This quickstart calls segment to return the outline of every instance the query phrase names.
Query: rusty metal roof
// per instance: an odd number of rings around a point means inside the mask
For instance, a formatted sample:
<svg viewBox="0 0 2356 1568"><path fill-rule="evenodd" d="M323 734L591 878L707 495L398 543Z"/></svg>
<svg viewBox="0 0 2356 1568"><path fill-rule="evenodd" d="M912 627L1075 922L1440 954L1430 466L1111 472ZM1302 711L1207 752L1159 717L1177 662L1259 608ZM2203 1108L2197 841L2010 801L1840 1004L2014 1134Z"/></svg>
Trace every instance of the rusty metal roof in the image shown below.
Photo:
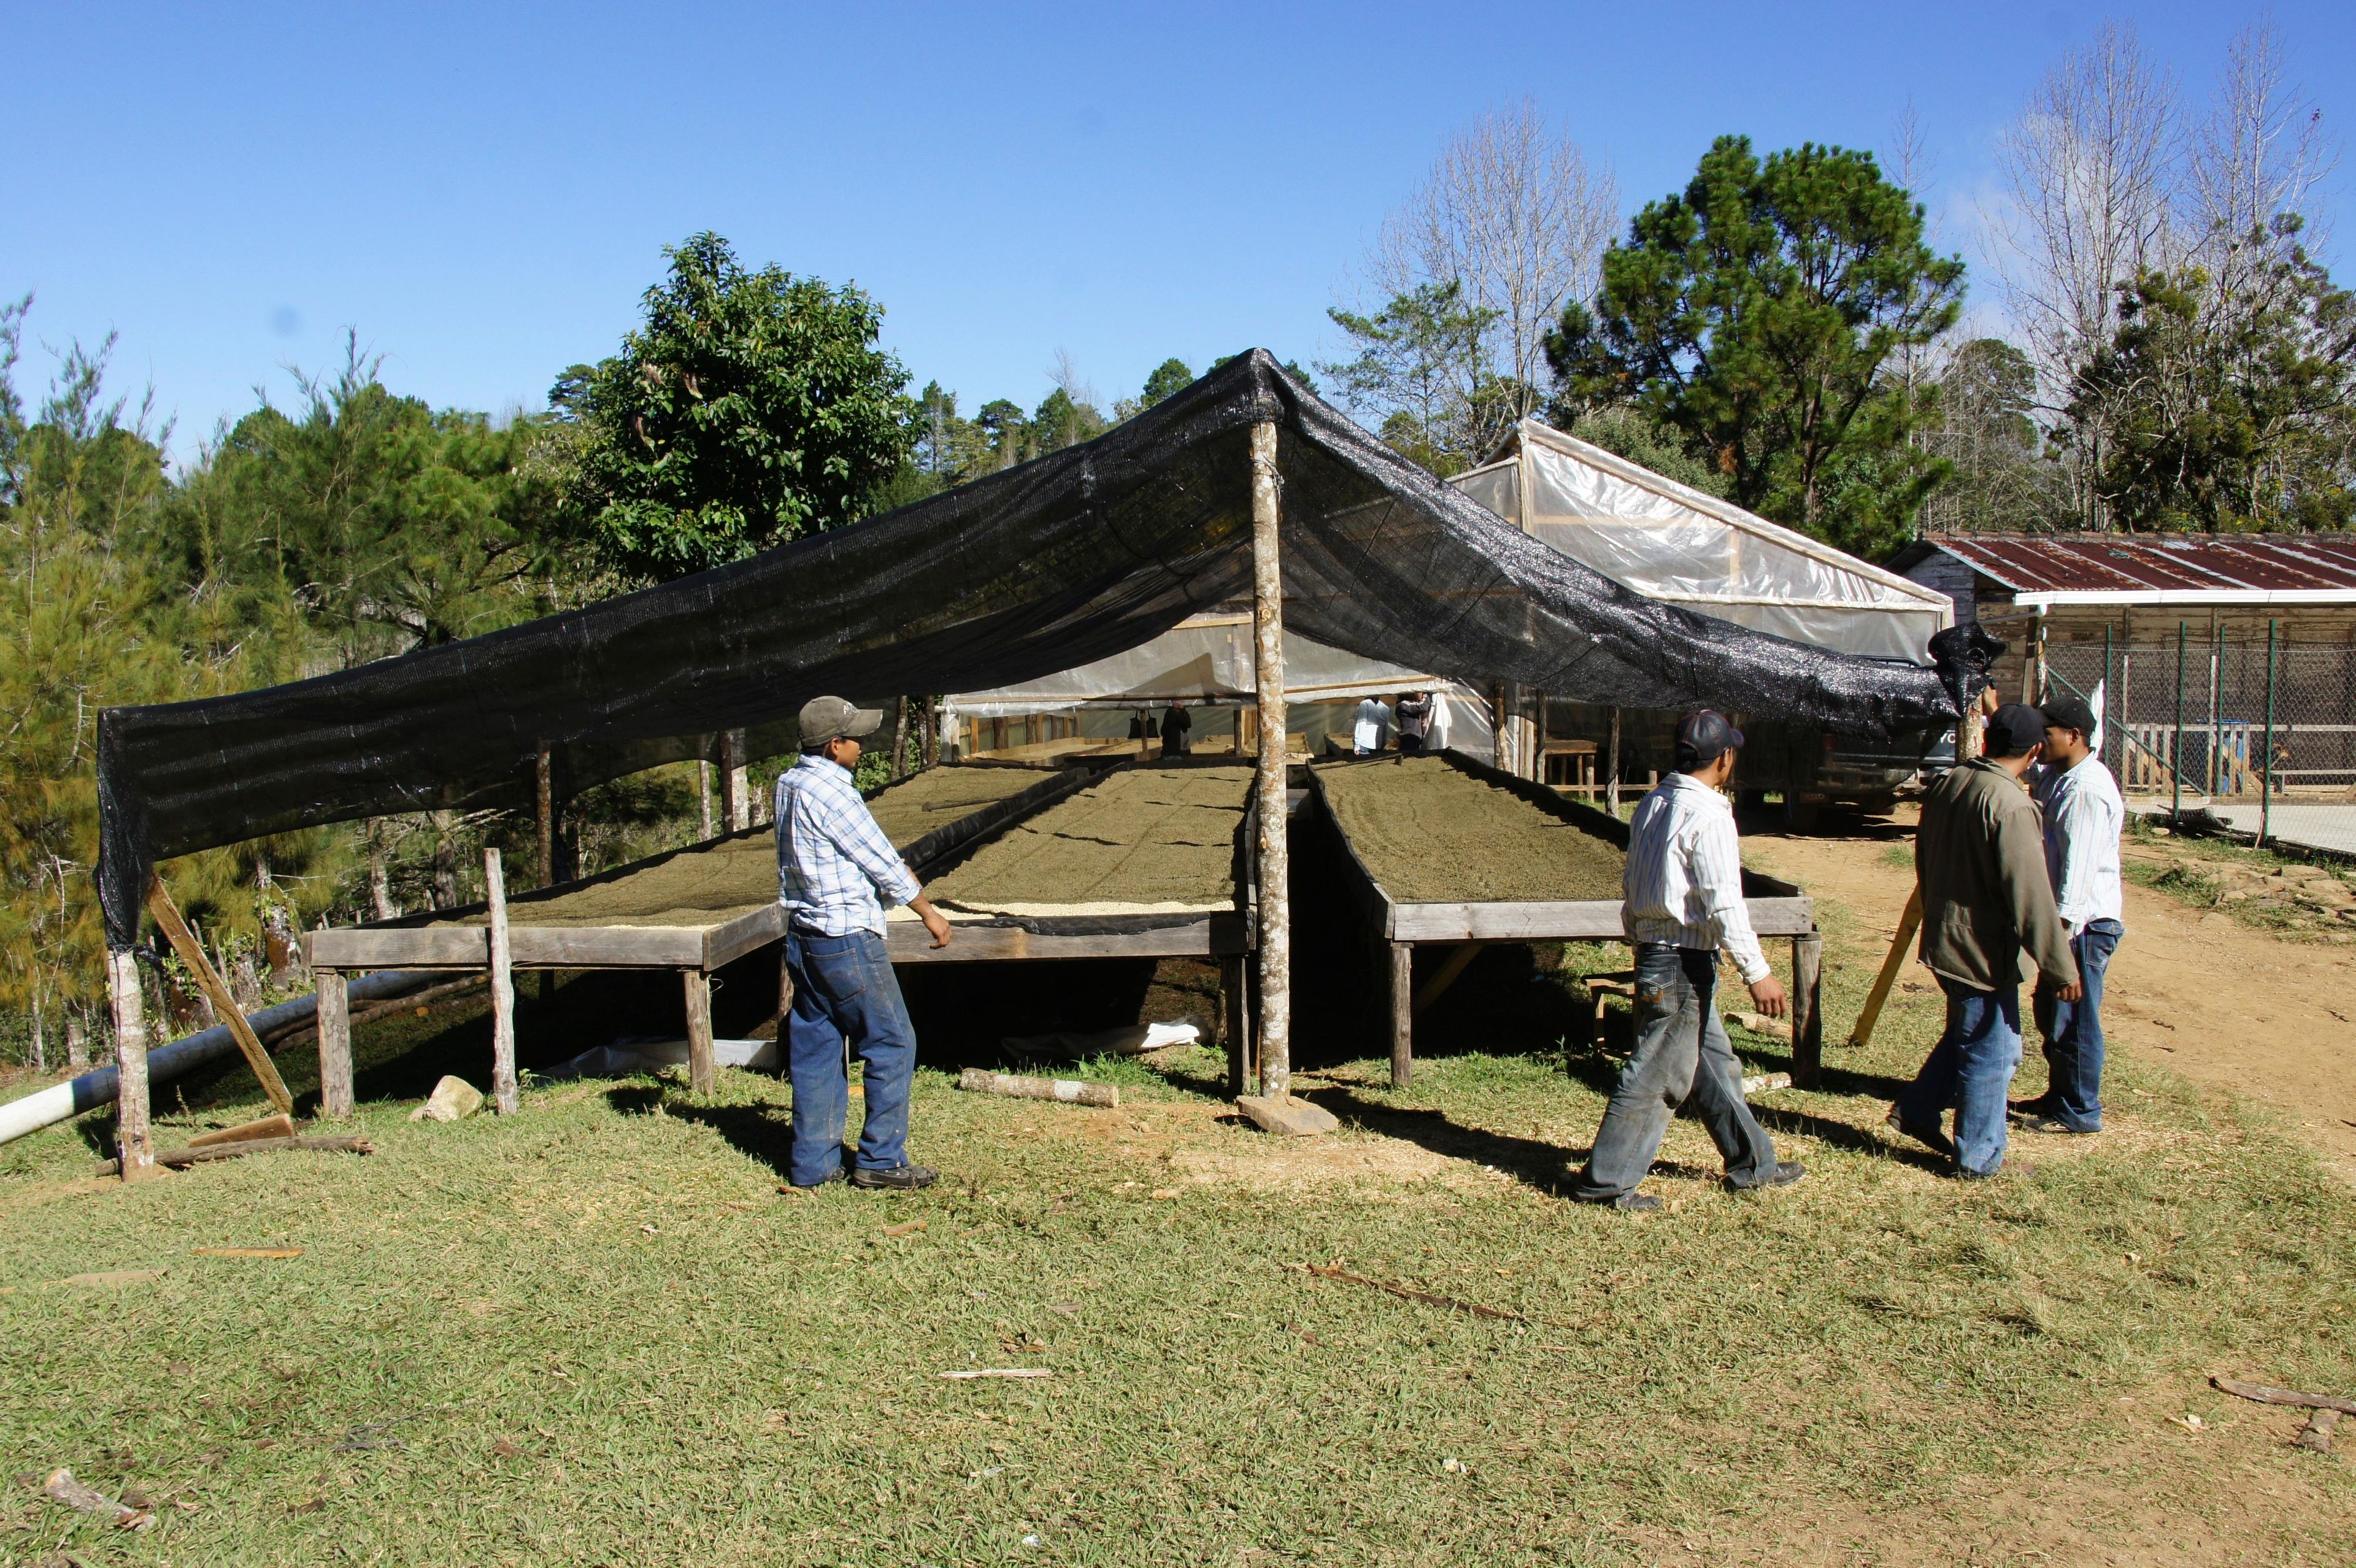
<svg viewBox="0 0 2356 1568"><path fill-rule="evenodd" d="M2098 595L2120 601L2217 595L2338 599L2356 592L2356 537L2305 535L2149 537L2091 534L2077 536L1950 536L1922 540L1909 555L1928 547L1945 551L2021 597Z"/></svg>

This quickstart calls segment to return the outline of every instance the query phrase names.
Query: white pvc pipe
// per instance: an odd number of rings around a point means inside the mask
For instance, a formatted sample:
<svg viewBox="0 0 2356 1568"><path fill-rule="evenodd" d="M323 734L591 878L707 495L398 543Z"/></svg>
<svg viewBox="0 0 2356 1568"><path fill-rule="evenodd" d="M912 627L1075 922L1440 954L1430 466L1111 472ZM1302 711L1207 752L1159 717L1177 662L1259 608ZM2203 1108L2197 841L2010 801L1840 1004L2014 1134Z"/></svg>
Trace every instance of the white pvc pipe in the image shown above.
<svg viewBox="0 0 2356 1568"><path fill-rule="evenodd" d="M117 1069L112 1063L0 1106L0 1145L117 1099ZM234 1037L226 1026L215 1026L152 1050L147 1058L151 1087L239 1051ZM353 1002L382 1000L410 993L447 978L439 972L382 971L351 981L348 993ZM296 998L250 1015L249 1023L266 1042L316 1018L316 995Z"/></svg>

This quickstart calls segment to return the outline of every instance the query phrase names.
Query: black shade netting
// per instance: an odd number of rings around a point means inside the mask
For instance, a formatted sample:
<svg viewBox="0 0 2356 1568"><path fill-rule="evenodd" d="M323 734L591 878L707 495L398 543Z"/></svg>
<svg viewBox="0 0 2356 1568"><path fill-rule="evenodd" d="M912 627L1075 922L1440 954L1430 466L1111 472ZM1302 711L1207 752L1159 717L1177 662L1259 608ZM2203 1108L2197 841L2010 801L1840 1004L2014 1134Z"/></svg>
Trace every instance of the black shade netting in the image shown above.
<svg viewBox="0 0 2356 1568"><path fill-rule="evenodd" d="M1100 437L879 517L782 546L744 561L508 630L296 683L204 701L105 710L99 729L100 886L111 942L134 941L141 896L153 860L311 825L431 809L529 805L543 748L567 794L665 762L712 755L718 732L746 728L754 756L791 750L793 716L809 698L830 691L862 700L1028 681L1135 647L1196 612L1248 596L1250 584L1249 427L1278 423L1286 628L1351 653L1477 684L1507 679L1571 699L1659 709L1704 704L1874 735L1952 721L1967 676L1953 654L1940 670L1871 661L1766 635L1643 597L1523 533L1387 448L1255 350Z"/></svg>

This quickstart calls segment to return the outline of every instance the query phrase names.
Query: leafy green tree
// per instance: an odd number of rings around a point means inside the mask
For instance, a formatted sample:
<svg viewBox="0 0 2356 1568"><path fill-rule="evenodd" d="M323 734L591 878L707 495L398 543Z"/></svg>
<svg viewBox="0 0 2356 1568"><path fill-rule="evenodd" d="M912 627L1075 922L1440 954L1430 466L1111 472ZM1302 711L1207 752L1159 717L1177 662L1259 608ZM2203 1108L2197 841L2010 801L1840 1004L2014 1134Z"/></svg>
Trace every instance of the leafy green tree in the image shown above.
<svg viewBox="0 0 2356 1568"><path fill-rule="evenodd" d="M1677 433L1637 407L1617 405L1558 418L1558 428L1669 479L1721 499L1727 498L1731 486L1727 477L1689 455Z"/></svg>
<svg viewBox="0 0 2356 1568"><path fill-rule="evenodd" d="M2070 410L2072 426L2102 428L2104 444L2094 453L2099 495L2127 528L2203 530L2343 528L2356 518L2356 294L2338 287L2301 247L2292 243L2233 290L2218 290L2201 265L2147 271L2119 285L2119 325L2111 342L2079 375ZM2285 218L2283 239L2297 231L2297 219Z"/></svg>
<svg viewBox="0 0 2356 1568"><path fill-rule="evenodd" d="M1961 260L1937 257L1923 241L1923 211L1904 190L1882 178L1869 154L1811 144L1758 158L1746 137L1726 136L1713 144L1685 191L1647 205L1632 222L1629 240L1606 253L1596 306L1569 305L1547 343L1561 403L1581 410L1632 400L1680 434L1688 451L1727 476L1738 503L1870 555L1894 542L1944 470L1907 443L1927 408L1893 391L1885 374L1901 348L1927 343L1957 319L1965 275ZM1859 482L1859 462L1882 464L1869 484Z"/></svg>
<svg viewBox="0 0 2356 1568"><path fill-rule="evenodd" d="M542 421L520 420L500 427L480 413L433 411L420 400L395 395L380 381L377 364L348 339L346 364L336 376L302 379L302 404L290 412L265 403L238 421L154 514L150 539L159 563L195 591L230 600L228 620L258 625L292 607L334 642L345 665L496 629L555 607L557 528L554 485L531 457Z"/></svg>
<svg viewBox="0 0 2356 1568"><path fill-rule="evenodd" d="M1471 467L1511 422L1517 405L1507 387L1490 375L1483 338L1496 314L1467 304L1459 283L1426 283L1394 298L1371 317L1332 307L1327 314L1358 349L1355 358L1319 365L1354 411L1375 419L1387 444L1442 477Z"/></svg>
<svg viewBox="0 0 2356 1568"><path fill-rule="evenodd" d="M705 231L669 250L669 278L646 293L644 324L626 336L620 355L552 389L552 405L585 427L568 465L568 496L578 525L607 567L625 580L657 581L723 564L793 538L858 519L900 468L916 436L904 368L877 344L883 311L858 288L791 276L774 265L747 272L721 237Z"/></svg>
<svg viewBox="0 0 2356 1568"><path fill-rule="evenodd" d="M1928 451L1949 464L1949 476L1925 504L1922 518L1927 528L1949 532L2023 531L2063 525L2070 512L2066 477L2049 455L2035 419L2037 371L2026 352L2007 340L1985 336L1966 342L1954 353L1937 379L1937 422L1919 437Z"/></svg>
<svg viewBox="0 0 2356 1568"><path fill-rule="evenodd" d="M1183 360L1173 357L1166 359L1149 375L1143 386L1141 400L1141 407L1150 407L1190 385L1196 378Z"/></svg>

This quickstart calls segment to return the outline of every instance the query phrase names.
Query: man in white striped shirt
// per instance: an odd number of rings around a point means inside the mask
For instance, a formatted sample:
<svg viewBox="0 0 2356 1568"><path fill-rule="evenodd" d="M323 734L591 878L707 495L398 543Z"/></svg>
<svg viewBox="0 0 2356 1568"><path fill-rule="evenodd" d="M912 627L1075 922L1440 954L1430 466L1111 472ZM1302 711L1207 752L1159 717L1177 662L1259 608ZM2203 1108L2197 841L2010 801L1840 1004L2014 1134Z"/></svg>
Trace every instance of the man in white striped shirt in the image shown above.
<svg viewBox="0 0 2356 1568"><path fill-rule="evenodd" d="M1782 1160L1744 1100L1741 1071L1714 1006L1718 952L1722 947L1741 974L1759 1012L1782 1018L1787 1000L1751 929L1741 891L1738 836L1725 788L1744 738L1721 714L1705 709L1684 717L1676 734L1677 771L1643 799L1634 812L1623 882L1623 928L1635 951L1637 1047L1618 1082L1572 1195L1633 1212L1657 1210L1662 1200L1640 1190L1676 1111L1688 1104L1705 1124L1726 1163L1728 1184L1739 1189L1788 1185L1804 1175L1800 1163Z"/></svg>
<svg viewBox="0 0 2356 1568"><path fill-rule="evenodd" d="M2031 776L2031 791L2042 812L2046 860L2059 913L2080 972L2083 995L2066 1001L2050 978L2041 976L2031 1000L2049 1069L2049 1088L2042 1096L2009 1107L2029 1132L2087 1135L2102 1129L2100 1091L2105 1049L2100 1013L2108 965L2125 933L2120 846L2125 807L2115 779L2093 749L2099 721L2085 700L2068 695L2044 705L2045 760Z"/></svg>

